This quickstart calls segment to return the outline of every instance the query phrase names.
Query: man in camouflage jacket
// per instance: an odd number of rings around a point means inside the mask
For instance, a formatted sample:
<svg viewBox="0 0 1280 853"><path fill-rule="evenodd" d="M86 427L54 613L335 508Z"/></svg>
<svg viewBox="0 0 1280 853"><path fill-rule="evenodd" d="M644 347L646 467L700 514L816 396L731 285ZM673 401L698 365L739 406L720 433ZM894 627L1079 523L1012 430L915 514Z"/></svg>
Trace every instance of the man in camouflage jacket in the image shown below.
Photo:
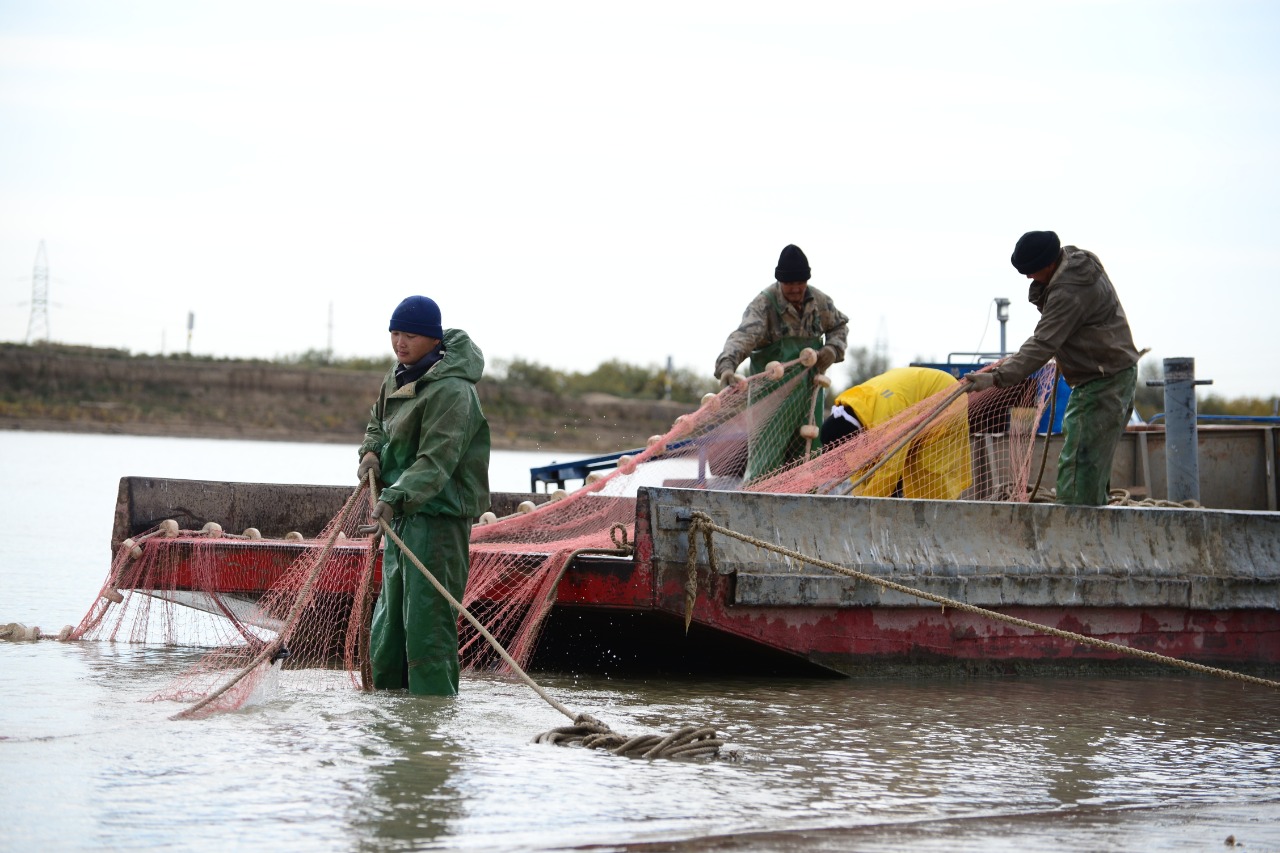
<svg viewBox="0 0 1280 853"><path fill-rule="evenodd" d="M716 362L715 373L725 387L742 379L736 368L749 357L751 375L761 373L770 361L785 362L795 360L805 347L817 351L814 373L824 373L832 364L843 361L847 344L848 318L838 310L829 296L807 284L812 274L805 254L793 244L783 248L775 272L775 281L749 304L737 329L729 335ZM805 423L821 424L825 409L824 394L818 393L811 412L812 387L808 382L798 383L772 417L768 434L753 439L744 475L749 481L818 448L797 434Z"/></svg>
<svg viewBox="0 0 1280 853"><path fill-rule="evenodd" d="M732 382L738 367L747 356L752 356L751 373L759 373L770 360L792 360L806 345L818 351L817 372L823 372L833 364L843 361L847 345L848 317L837 309L831 297L808 284L811 273L805 254L795 245L788 245L782 251L775 272L776 281L756 296L745 310L738 328L728 337L716 361L715 374L724 386ZM795 353L774 359L772 348L784 340L805 342L777 348ZM763 360L757 354L770 350Z"/></svg>

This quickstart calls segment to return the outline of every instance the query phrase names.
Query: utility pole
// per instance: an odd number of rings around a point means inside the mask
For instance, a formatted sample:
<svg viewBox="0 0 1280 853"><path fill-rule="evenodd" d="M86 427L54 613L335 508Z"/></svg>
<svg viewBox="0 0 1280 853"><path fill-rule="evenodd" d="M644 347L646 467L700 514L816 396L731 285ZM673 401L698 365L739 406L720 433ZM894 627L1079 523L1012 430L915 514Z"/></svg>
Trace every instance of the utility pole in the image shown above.
<svg viewBox="0 0 1280 853"><path fill-rule="evenodd" d="M194 312L189 310L187 325L187 345L186 352L189 357L191 353L192 337L194 325Z"/></svg>
<svg viewBox="0 0 1280 853"><path fill-rule="evenodd" d="M38 342L47 343L50 339L50 333L48 315L48 287L49 279L44 240L39 245L33 273L33 282L32 303L27 334L27 344Z"/></svg>
<svg viewBox="0 0 1280 853"><path fill-rule="evenodd" d="M325 358L325 363L331 363L333 356L333 302L329 301L327 345L326 349Z"/></svg>

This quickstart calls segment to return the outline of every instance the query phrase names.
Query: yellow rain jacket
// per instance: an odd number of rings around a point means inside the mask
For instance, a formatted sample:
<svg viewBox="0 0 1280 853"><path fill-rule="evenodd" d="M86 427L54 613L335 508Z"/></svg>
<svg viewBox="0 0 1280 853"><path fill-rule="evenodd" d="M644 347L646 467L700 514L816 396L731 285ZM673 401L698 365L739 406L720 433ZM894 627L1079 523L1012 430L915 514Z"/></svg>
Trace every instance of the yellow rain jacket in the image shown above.
<svg viewBox="0 0 1280 853"><path fill-rule="evenodd" d="M900 450L853 494L883 498L894 494L901 480L902 497L955 500L972 482L966 395L961 395L906 447ZM952 390L958 380L946 372L930 368L909 367L890 370L842 392L833 403L853 412L864 428L869 430L889 422L901 413L920 402ZM861 477L870 466L865 465L851 479ZM870 464L879 462L878 455Z"/></svg>

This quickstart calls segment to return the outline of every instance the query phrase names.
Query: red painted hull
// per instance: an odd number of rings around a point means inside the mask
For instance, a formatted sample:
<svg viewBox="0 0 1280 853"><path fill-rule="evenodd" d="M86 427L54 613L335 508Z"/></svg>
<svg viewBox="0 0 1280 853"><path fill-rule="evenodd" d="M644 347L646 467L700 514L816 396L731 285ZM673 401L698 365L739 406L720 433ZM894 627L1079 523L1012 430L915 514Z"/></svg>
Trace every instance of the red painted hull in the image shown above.
<svg viewBox="0 0 1280 853"><path fill-rule="evenodd" d="M697 627L847 674L899 665L926 669L930 666L1017 668L1022 665L1080 665L1131 660L1130 656L988 619L971 613L934 607L826 606L763 606L734 604L733 574L711 574L702 566L692 620ZM1280 665L1280 609L1201 610L1166 607L1017 607L998 608L1002 613L1063 630L1170 657L1215 666L1268 668ZM581 557L563 574L556 591L556 609L562 612L621 612L664 615L654 630L679 631L685 608L684 574L669 565L663 577L656 571L648 515L638 513L633 558ZM261 595L306 550L321 547L312 542L205 540L153 543L170 549L168 577L156 579L156 589L207 589L250 597ZM318 591L339 596L352 594L358 581L363 545L352 543L334 548L341 571L327 575ZM203 559L193 560L196 549L204 549Z"/></svg>

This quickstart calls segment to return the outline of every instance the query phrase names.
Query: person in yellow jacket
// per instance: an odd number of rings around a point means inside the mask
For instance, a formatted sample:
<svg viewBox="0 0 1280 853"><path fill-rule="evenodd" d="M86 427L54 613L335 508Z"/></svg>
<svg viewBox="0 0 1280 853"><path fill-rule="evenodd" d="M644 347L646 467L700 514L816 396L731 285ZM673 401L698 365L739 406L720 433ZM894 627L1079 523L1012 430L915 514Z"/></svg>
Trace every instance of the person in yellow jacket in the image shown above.
<svg viewBox="0 0 1280 853"><path fill-rule="evenodd" d="M955 500L972 482L966 395L960 396L906 447L899 451L853 493L861 496L917 498ZM820 437L824 453L861 431L885 424L914 405L937 395L941 404L942 395L956 386L958 380L946 372L932 368L908 367L890 370L843 391L834 401L831 412L821 426ZM853 477L855 481L870 468L864 464Z"/></svg>

